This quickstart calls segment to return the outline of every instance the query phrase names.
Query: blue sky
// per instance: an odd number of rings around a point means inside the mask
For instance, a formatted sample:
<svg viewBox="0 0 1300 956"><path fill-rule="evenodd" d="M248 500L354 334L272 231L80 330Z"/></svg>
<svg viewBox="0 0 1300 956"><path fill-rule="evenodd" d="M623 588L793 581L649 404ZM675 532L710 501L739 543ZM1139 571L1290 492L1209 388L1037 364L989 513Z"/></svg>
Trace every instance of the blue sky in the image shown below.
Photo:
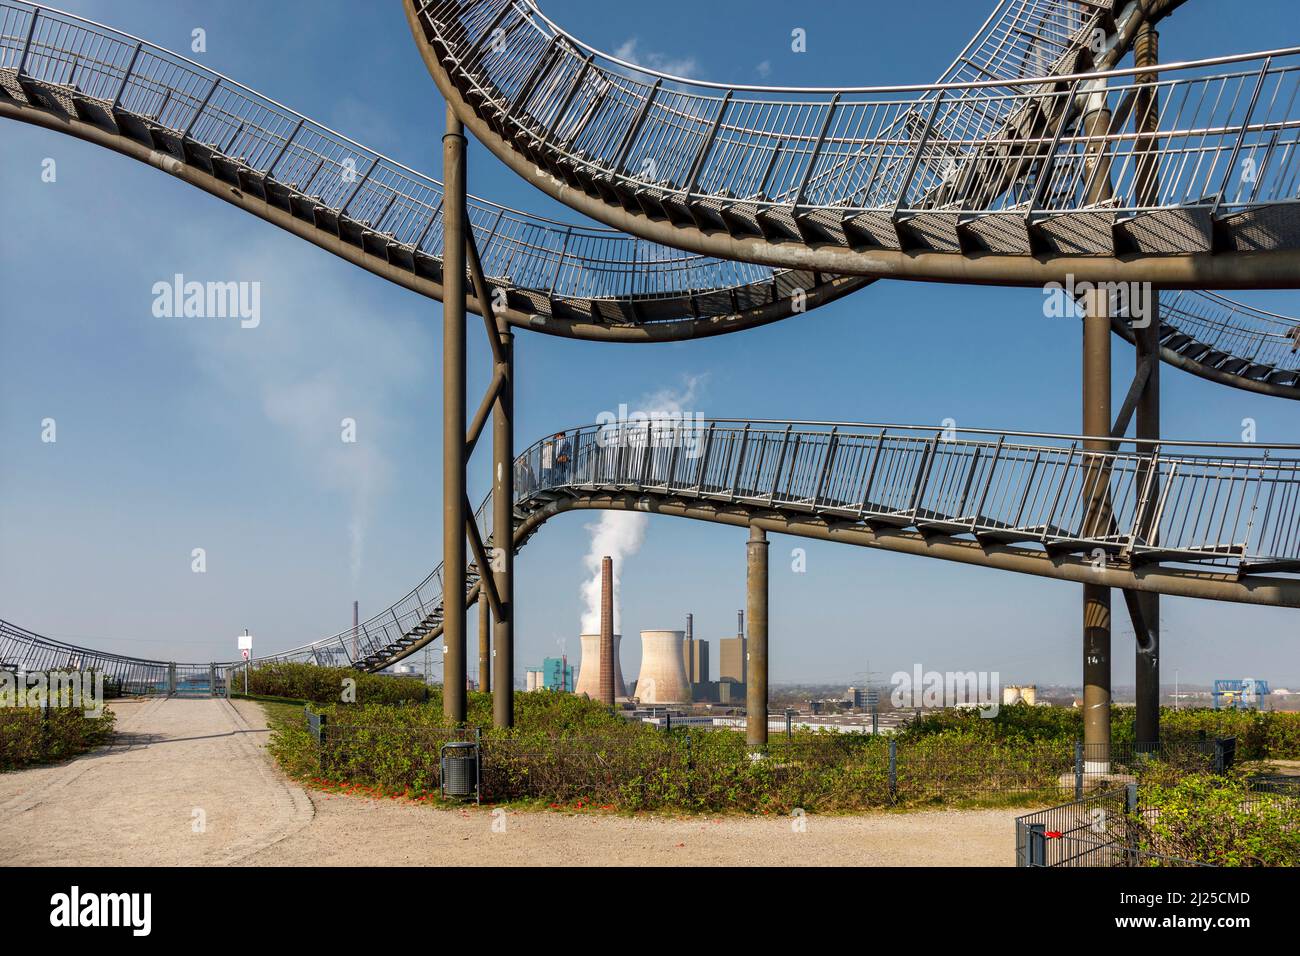
<svg viewBox="0 0 1300 956"><path fill-rule="evenodd" d="M248 626L262 652L292 646L347 626L354 597L366 615L392 603L440 560L440 305L391 285L152 169L72 139L11 122L0 127L0 444L0 616L49 635L141 655L205 661L235 656L234 634ZM1039 291L881 282L851 298L776 326L701 342L652 346L595 345L524 333L517 336L519 444L600 413L695 381L694 407L708 415L933 423L952 416L963 426L1078 431L1078 322L1043 318ZM777 536L772 540L772 679L845 681L911 667L999 670L1007 681L1073 682L1079 678L1079 588L1063 583ZM439 176L442 105L413 45L399 3L64 0L65 8L183 51L195 26L208 31L202 62L407 164ZM547 13L597 46L715 81L818 85L920 82L936 77L989 11L985 0L791 5L773 2L614 4L592 0L547 0ZM653 517L643 549L625 566L624 631L681 626L689 610L703 638L729 635L744 597L744 531ZM1294 613L1165 599L1164 679L1246 676L1300 682ZM551 523L518 558L520 668L560 649L576 654L588 516L570 515ZM1300 441L1294 405L1216 386L1165 367L1165 434L1174 438L1236 440L1243 417L1256 418L1260 441ZM1162 30L1162 56L1177 59L1283 46L1294 9L1278 0L1236 16L1234 4L1193 0ZM151 286L174 275L262 281L262 327L153 317ZM472 143L470 191L523 209L574 219ZM1131 681L1131 636L1116 597L1115 683ZM471 335L471 408L487 379L486 347ZM1248 301L1295 313L1293 295L1259 293ZM338 420L356 417L360 442L340 451ZM476 457L471 483L476 498L486 490L487 461ZM1133 353L1115 341L1116 392ZM624 640L624 672L635 676L639 653L636 640ZM807 574L789 571L793 547L808 550ZM792 28L807 30L808 53L790 52ZM208 573L191 573L191 549L207 550ZM40 442L40 422L57 419L58 443ZM41 183L43 159L57 160L58 182Z"/></svg>

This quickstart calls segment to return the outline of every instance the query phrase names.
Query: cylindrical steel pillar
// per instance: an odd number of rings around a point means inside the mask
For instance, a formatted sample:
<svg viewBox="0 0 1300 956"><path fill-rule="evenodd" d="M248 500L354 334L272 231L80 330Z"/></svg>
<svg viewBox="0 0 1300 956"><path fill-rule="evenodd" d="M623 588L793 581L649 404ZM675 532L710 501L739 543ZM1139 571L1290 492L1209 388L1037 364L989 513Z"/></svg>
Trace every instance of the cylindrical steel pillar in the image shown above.
<svg viewBox="0 0 1300 956"><path fill-rule="evenodd" d="M746 740L749 747L759 748L767 746L768 736L768 542L766 532L760 528L751 526L747 549L747 593L748 639L746 643Z"/></svg>
<svg viewBox="0 0 1300 956"><path fill-rule="evenodd" d="M1136 710L1135 717L1135 740L1140 749L1159 741L1160 706L1159 657L1160 602L1158 593L1139 593L1138 599L1145 625L1146 635L1136 634L1135 671ZM1137 368L1149 361L1150 370L1136 408L1136 438L1156 440L1160 439L1160 314L1158 290L1152 289L1145 296L1148 300L1144 326L1135 330ZM1145 160L1138 165L1138 199L1140 205L1155 205L1158 195L1157 163L1159 111L1158 89L1138 87L1134 108L1136 129L1142 135L1136 150ZM1148 23L1140 26L1135 45L1135 66L1154 67L1158 62L1158 32ZM1148 515L1154 501L1159 499L1159 488L1152 481L1146 496ZM1154 69L1135 77L1135 83L1156 83L1158 76ZM1146 486L1148 475L1142 471L1138 480Z"/></svg>
<svg viewBox="0 0 1300 956"><path fill-rule="evenodd" d="M467 639L466 628L466 567L465 460L466 418L465 376L466 344L466 202L465 137L461 123L449 106L443 140L444 204L443 401L443 564L444 715L458 725L466 720Z"/></svg>
<svg viewBox="0 0 1300 956"><path fill-rule="evenodd" d="M491 692L491 609L486 590L481 587L478 602L478 654L479 692ZM491 573L489 569L483 569L484 574Z"/></svg>
<svg viewBox="0 0 1300 956"><path fill-rule="evenodd" d="M492 558L502 618L496 622L493 652L493 701L494 727L513 727L514 661L513 631L514 605L513 501L514 497L514 435L513 431L514 397L513 335L504 322L498 322L497 330L505 361L505 376L494 407L493 428L493 547Z"/></svg>
<svg viewBox="0 0 1300 956"><path fill-rule="evenodd" d="M1111 687L1111 592L1103 585L1085 584L1083 590L1083 694L1085 754L1095 772L1107 772L1109 767ZM1083 329L1083 431L1086 436L1108 436L1111 428L1111 348L1110 305L1107 292L1093 290L1085 295ZM1090 459L1084 471L1085 535L1099 537L1108 531L1111 518L1109 503L1109 469L1104 458ZM1108 452L1113 444L1104 437L1091 437L1084 441L1085 451Z"/></svg>
<svg viewBox="0 0 1300 956"><path fill-rule="evenodd" d="M606 556L602 558L601 569L600 641L599 652L599 684L602 703L612 708L615 701L614 662L613 655L613 584L612 557Z"/></svg>

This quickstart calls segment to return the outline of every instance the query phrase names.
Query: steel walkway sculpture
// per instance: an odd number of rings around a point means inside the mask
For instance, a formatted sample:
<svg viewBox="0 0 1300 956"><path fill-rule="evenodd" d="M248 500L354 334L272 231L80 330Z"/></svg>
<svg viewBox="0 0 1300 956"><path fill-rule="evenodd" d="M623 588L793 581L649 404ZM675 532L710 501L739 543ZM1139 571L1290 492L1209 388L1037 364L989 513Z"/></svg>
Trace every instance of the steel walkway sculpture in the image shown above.
<svg viewBox="0 0 1300 956"><path fill-rule="evenodd" d="M463 718L464 604L442 592L488 600L507 649L497 680L511 675L512 570L484 574L494 526L511 528L509 556L550 516L576 508L633 508L750 527L752 546L774 530L1081 582L1085 589L1085 700L1089 742L1108 726L1099 709L1109 703L1109 589L1122 589L1139 639L1139 740L1158 696L1158 608L1148 600L1161 593L1300 607L1295 448L1159 442L1159 359L1220 383L1276 396L1300 397L1296 323L1198 290L1296 286L1300 272L1300 48L1157 65L1154 25L1184 0L1003 0L937 85L824 91L718 86L659 74L593 50L549 21L531 0L403 0L424 61L450 105L442 186L183 58L67 14L0 0L0 114L75 135L158 166L388 279L444 301L444 566L367 624L280 655L381 669L448 631L447 713ZM1099 291L1084 296L1085 437L931 432L910 428L715 421L701 438L702 456L681 461L681 440L575 431L576 456L562 472L539 473L538 448L514 458L511 327L622 342L691 338L779 320L857 289L878 277L1031 285L1072 281L1076 273L1092 284L1127 282L1190 290L1159 302L1157 323L1136 322ZM465 197L463 125L526 179L577 210L638 237L562 224ZM494 380L464 442L464 308L484 313L494 357ZM462 502L464 462L492 413L495 483L509 492L471 512ZM1135 342L1139 360L1127 400L1111 423L1110 332ZM81 651L10 627L5 647L42 659ZM1139 66L1115 69L1131 49ZM462 518L475 555L466 562ZM1136 414L1138 440L1124 437Z"/></svg>
<svg viewBox="0 0 1300 956"><path fill-rule="evenodd" d="M546 520L567 511L585 509L639 510L839 542L1107 587L1255 604L1300 608L1300 549L1300 445L1283 446L1124 442L1112 452L1085 452L1080 437L969 430L948 432L898 425L714 421L694 426L590 426L565 432L574 449L570 464L547 466L543 438L517 458L512 548L521 549ZM403 660L441 635L444 607L441 565L402 598L357 626L256 661L293 660L377 670ZM96 666L132 687L161 686L168 678L168 663L99 653L6 625L0 627L0 665L38 668ZM490 497L475 512L484 543L494 542ZM479 600L479 565L470 565L465 605ZM209 664L172 665L183 675L204 675Z"/></svg>
<svg viewBox="0 0 1300 956"><path fill-rule="evenodd" d="M1093 13L1082 28L1105 36L1100 55L1086 58L1088 45L1070 46L1044 77L998 76L933 85L830 90L725 86L667 76L594 50L561 29L527 0L404 0L413 32L433 78L466 128L521 176L573 209L635 235L709 255L826 272L961 282L1038 285L1078 273L1096 281L1145 281L1167 288L1294 287L1300 270L1300 208L1297 204L1300 48L1159 66L1160 80L1144 79L1145 68L1088 72L1118 62L1140 28L1181 4L1116 0L1067 6Z"/></svg>
<svg viewBox="0 0 1300 956"><path fill-rule="evenodd" d="M0 4L0 115L69 134L150 164L397 284L437 299L442 299L443 185L197 63L129 35L50 9L4 0ZM468 217L485 238L481 252L485 277L511 326L580 338L637 342L701 337L754 327L807 311L869 284L869 279L759 266L688 254L612 230L565 224L471 197ZM1231 386L1300 399L1300 365L1291 349L1296 321L1225 301L1224 308L1195 303L1165 312L1165 360L1198 375ZM943 80L1032 75L1073 52L1085 24L1066 19L1055 2L1001 7L945 73ZM1023 33L1023 23L1036 24L1036 42L1011 55L1004 38ZM1115 318L1116 333L1132 338L1126 321ZM471 295L469 309L481 311Z"/></svg>

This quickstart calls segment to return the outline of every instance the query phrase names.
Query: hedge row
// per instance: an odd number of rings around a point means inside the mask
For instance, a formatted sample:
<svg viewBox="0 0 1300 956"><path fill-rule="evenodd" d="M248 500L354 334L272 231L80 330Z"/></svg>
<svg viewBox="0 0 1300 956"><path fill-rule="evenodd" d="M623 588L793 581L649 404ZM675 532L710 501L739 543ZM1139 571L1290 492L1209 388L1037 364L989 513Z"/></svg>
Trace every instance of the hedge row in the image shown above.
<svg viewBox="0 0 1300 956"><path fill-rule="evenodd" d="M105 709L102 716L95 718L86 717L81 710L70 708L52 708L48 714L37 708L0 708L0 771L7 771L34 764L65 760L112 741L115 718L111 710Z"/></svg>
<svg viewBox="0 0 1300 956"><path fill-rule="evenodd" d="M311 701L323 704L343 702L346 693L351 695L355 703L394 704L429 701L432 689L420 679L371 674L344 667L323 667L305 663L275 662L250 666L248 670L248 694ZM244 669L238 668L230 673L231 689L236 692L244 692Z"/></svg>
<svg viewBox="0 0 1300 956"><path fill-rule="evenodd" d="M1192 775L1170 782L1148 782L1142 789L1142 812L1128 817L1132 844L1149 853L1221 866L1300 866L1300 817L1295 796L1252 792L1245 780L1206 775Z"/></svg>
<svg viewBox="0 0 1300 956"><path fill-rule="evenodd" d="M1194 709L1177 710L1161 708L1161 740L1174 745L1193 742L1203 731L1208 738L1232 736L1237 738L1238 759L1300 759L1300 713ZM902 738L911 739L957 732L977 738L1003 742L1026 741L1069 743L1082 738L1082 714L1079 710L1018 704L1001 708L993 718L981 718L974 710L952 709L923 715L910 721L902 732ZM1134 742L1134 711L1130 708L1112 709L1112 741L1121 747Z"/></svg>

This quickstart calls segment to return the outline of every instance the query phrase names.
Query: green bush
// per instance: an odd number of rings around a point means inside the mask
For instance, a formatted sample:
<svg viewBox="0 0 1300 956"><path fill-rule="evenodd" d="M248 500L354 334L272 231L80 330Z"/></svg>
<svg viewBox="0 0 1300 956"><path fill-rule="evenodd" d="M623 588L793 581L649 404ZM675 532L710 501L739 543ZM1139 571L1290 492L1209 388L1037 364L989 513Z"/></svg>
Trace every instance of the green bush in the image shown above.
<svg viewBox="0 0 1300 956"><path fill-rule="evenodd" d="M248 694L325 703L341 702L346 680L355 681L355 703L383 703L392 704L416 701L422 702L430 699L430 688L420 679L371 674L344 667L323 667L306 663L272 662L253 666L248 669ZM239 668L230 673L231 689L238 693L244 691L244 670Z"/></svg>
<svg viewBox="0 0 1300 956"><path fill-rule="evenodd" d="M1300 759L1300 713L1161 708L1161 739L1174 746L1194 743L1202 732L1210 739L1217 737L1237 737L1237 759ZM1053 742L1069 746L1083 736L1082 713L1075 709L1030 706L1023 703L1001 707L995 717L983 718L974 710L950 709L925 714L908 721L899 738L913 740L923 737L961 735L977 739L1006 742ZM1114 708L1111 721L1112 743L1123 746L1135 742L1133 708Z"/></svg>
<svg viewBox="0 0 1300 956"><path fill-rule="evenodd" d="M116 718L107 707L99 718L86 717L80 709L53 707L47 715L37 708L0 708L0 771L7 771L34 764L65 760L111 741Z"/></svg>
<svg viewBox="0 0 1300 956"><path fill-rule="evenodd" d="M1148 783L1142 787L1143 812L1129 818L1134 845L1146 852L1220 866L1300 866L1300 818L1296 797L1251 792L1245 781L1198 773L1165 783Z"/></svg>
<svg viewBox="0 0 1300 956"><path fill-rule="evenodd" d="M270 749L288 773L323 785L372 788L385 793L429 794L438 790L440 746L478 732L484 748L483 789L487 798L639 810L737 811L758 813L839 812L887 806L924 804L1056 795L1059 779L1071 767L1071 750L1051 744L1000 743L959 734L918 738L899 746L895 790L889 788L889 740L868 735L802 732L772 738L765 760L752 760L742 732L680 728L669 733L649 725L630 722L587 699L550 691L518 696L514 729L490 728L490 695L469 694L469 730L451 728L443 717L437 688L427 705L399 707L376 705L318 707L326 722L326 744L320 749L299 720L275 728Z"/></svg>

